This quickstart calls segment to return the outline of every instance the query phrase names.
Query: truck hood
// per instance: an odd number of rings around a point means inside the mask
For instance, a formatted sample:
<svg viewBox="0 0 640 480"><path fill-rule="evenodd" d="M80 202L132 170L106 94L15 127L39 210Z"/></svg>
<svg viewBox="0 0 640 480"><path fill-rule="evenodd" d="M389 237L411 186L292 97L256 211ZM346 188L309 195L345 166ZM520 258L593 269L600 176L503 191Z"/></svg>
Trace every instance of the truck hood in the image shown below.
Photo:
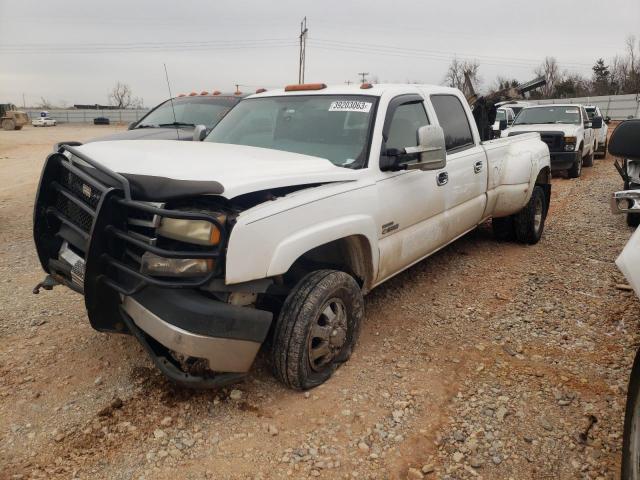
<svg viewBox="0 0 640 480"><path fill-rule="evenodd" d="M565 134L565 136L576 136L580 128L580 125L564 124L528 124L524 125L513 126L505 130L507 136L511 132L515 133L522 132L561 132Z"/></svg>
<svg viewBox="0 0 640 480"><path fill-rule="evenodd" d="M78 151L113 171L123 174L131 182L132 194L142 200L164 200L189 195L217 194L229 199L247 193L274 188L356 180L357 171L336 166L326 159L294 153L254 147L208 142L180 142L165 140L150 141L142 140L122 140L90 143L77 147Z"/></svg>
<svg viewBox="0 0 640 480"><path fill-rule="evenodd" d="M192 141L194 127L180 127L179 129L173 128L158 127L156 128L139 128L92 139L85 143L89 143L103 141L128 140L136 140L140 139L151 140L183 140Z"/></svg>

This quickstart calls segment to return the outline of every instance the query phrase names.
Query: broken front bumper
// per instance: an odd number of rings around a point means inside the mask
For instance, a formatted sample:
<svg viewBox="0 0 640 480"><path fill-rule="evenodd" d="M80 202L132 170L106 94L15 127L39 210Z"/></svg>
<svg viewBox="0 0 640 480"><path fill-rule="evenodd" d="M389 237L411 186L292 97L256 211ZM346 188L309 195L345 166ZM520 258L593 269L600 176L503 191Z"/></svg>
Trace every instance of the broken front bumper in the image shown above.
<svg viewBox="0 0 640 480"><path fill-rule="evenodd" d="M127 178L107 169L69 146L61 146L61 152L50 155L43 170L34 211L34 239L42 266L53 279L83 294L90 323L96 330L133 334L143 345L156 365L174 381L193 387L213 387L234 381L249 369L270 327L272 314L267 311L231 305L220 301L199 289L221 274L227 235L224 225L211 214L163 209L155 204L133 200ZM154 232L159 217L210 221L221 231L219 245L195 249L188 245L161 249L153 239L141 235L140 225ZM198 277L167 279L141 273L138 259L146 252L168 258L204 258L214 263L213 271ZM193 375L187 372L181 357L206 360L211 371L225 373L212 377L208 373ZM72 156L62 155L63 150L69 151Z"/></svg>

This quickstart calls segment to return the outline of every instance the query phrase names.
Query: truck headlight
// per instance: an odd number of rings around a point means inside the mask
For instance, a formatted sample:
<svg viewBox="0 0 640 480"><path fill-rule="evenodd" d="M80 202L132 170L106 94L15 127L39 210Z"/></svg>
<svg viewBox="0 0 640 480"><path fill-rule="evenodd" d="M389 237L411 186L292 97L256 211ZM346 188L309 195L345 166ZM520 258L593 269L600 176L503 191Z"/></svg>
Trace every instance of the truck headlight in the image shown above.
<svg viewBox="0 0 640 480"><path fill-rule="evenodd" d="M576 142L577 140L575 136L565 136L564 138L565 144L565 148L564 146L565 151L573 151L575 150Z"/></svg>
<svg viewBox="0 0 640 480"><path fill-rule="evenodd" d="M141 273L155 276L176 277L192 277L205 275L213 270L214 261L210 259L178 259L161 257L150 252L146 252L142 255L141 264Z"/></svg>
<svg viewBox="0 0 640 480"><path fill-rule="evenodd" d="M164 237L184 242L189 243L207 246L216 245L220 243L220 230L213 224L204 220L192 220L163 217L157 230L158 234ZM224 217L218 219L224 222Z"/></svg>

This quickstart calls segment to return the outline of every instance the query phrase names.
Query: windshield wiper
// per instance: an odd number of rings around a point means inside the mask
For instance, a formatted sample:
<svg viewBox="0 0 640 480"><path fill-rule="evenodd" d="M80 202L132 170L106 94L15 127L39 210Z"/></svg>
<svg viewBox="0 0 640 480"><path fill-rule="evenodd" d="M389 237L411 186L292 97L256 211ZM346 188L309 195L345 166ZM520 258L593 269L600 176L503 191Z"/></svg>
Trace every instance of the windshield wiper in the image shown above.
<svg viewBox="0 0 640 480"><path fill-rule="evenodd" d="M138 125L135 127L136 129L141 128L155 128L159 127L157 125L149 124L141 124L143 125Z"/></svg>
<svg viewBox="0 0 640 480"><path fill-rule="evenodd" d="M185 126L194 127L195 125L191 123L177 122L176 120L176 122L161 124L157 125L160 127L174 127Z"/></svg>

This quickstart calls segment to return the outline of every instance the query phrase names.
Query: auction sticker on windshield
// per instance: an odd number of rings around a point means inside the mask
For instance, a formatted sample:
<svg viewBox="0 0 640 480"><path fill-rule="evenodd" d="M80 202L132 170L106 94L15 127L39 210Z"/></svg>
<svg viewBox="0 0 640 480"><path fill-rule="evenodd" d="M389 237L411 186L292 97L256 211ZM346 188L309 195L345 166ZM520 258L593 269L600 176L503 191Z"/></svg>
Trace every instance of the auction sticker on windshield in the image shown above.
<svg viewBox="0 0 640 480"><path fill-rule="evenodd" d="M370 112L372 104L371 102L357 101L349 100L344 101L334 101L331 103L328 111L333 112L361 112L366 113Z"/></svg>

